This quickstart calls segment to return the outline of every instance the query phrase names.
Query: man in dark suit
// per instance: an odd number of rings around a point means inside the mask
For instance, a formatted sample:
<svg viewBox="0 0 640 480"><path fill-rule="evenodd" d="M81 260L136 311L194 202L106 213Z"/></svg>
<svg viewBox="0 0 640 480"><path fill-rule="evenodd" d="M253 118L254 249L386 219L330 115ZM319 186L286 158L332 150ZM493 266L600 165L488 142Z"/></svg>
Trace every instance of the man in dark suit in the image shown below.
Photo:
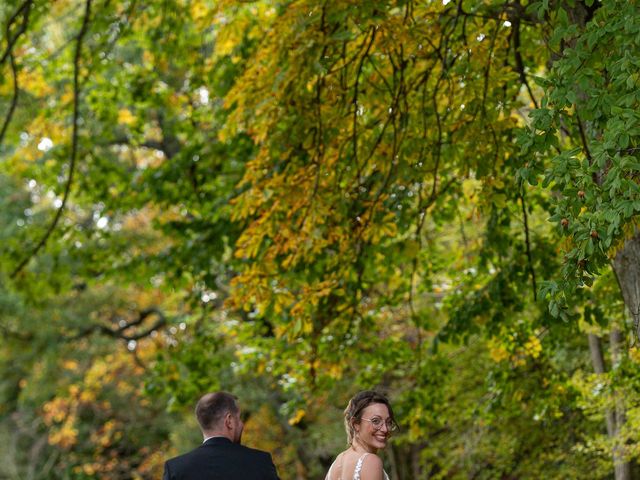
<svg viewBox="0 0 640 480"><path fill-rule="evenodd" d="M204 395L197 403L195 414L205 439L202 445L188 453L168 460L165 464L163 480L279 480L276 470L269 453L245 447L240 444L243 426L236 397L226 392L217 392Z"/></svg>

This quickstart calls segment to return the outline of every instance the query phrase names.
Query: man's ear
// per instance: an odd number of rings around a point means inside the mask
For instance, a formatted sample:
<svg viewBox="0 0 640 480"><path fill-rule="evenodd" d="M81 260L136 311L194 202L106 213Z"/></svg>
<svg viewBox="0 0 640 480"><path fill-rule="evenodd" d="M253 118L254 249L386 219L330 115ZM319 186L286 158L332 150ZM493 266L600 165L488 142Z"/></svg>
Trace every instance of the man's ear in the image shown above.
<svg viewBox="0 0 640 480"><path fill-rule="evenodd" d="M224 421L224 425L227 429L231 429L233 426L232 417L231 413L227 413L225 416Z"/></svg>

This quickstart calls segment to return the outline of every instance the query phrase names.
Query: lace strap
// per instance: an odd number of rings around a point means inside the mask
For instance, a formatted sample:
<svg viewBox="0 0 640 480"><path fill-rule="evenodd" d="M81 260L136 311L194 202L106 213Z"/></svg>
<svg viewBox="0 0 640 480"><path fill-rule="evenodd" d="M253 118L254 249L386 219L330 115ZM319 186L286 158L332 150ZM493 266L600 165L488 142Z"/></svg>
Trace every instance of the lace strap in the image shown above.
<svg viewBox="0 0 640 480"><path fill-rule="evenodd" d="M365 453L358 459L354 472L353 480L360 480L360 474L363 464L364 459L368 454L369 453Z"/></svg>

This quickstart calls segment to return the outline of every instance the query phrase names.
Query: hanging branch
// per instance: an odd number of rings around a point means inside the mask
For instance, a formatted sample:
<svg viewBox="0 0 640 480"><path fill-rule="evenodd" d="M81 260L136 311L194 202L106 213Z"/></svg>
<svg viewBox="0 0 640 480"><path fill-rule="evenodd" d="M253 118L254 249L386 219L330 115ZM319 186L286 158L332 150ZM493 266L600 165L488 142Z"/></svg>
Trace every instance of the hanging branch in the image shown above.
<svg viewBox="0 0 640 480"><path fill-rule="evenodd" d="M352 122L353 134L352 138L353 144L353 160L358 170L358 181L359 181L361 170L358 160L358 132L357 128L358 108L359 81L362 74L364 63L368 56L376 37L376 28L371 26L371 36L365 51L360 60L356 73L354 85L354 92L352 101L353 107Z"/></svg>
<svg viewBox="0 0 640 480"><path fill-rule="evenodd" d="M525 199L525 195L524 190L519 195L521 200L523 217L525 236L525 242L528 265L531 277L534 303L537 299L537 290L535 270L534 270L530 239L530 232L528 222L528 217L526 209Z"/></svg>
<svg viewBox="0 0 640 480"><path fill-rule="evenodd" d="M11 17L8 22L6 28L7 47L0 58L0 67L6 60L6 59L12 55L12 51L19 37L26 32L29 20L33 0L26 0ZM20 15L22 15L22 22L19 28L12 37L11 30L15 23L17 22Z"/></svg>
<svg viewBox="0 0 640 480"><path fill-rule="evenodd" d="M488 50L487 61L483 74L483 86L481 108L483 122L486 117L486 102L488 94L488 90L491 77L491 72L492 62L494 55L494 51L497 39L499 34L500 29L500 25L497 21L495 27L493 34L491 38L490 45Z"/></svg>
<svg viewBox="0 0 640 480"><path fill-rule="evenodd" d="M579 115L576 112L576 121L579 131L581 142L583 147L583 151L590 165L593 163L593 160L588 143L584 129L582 121Z"/></svg>
<svg viewBox="0 0 640 480"><path fill-rule="evenodd" d="M17 71L17 67L13 50L19 37L26 32L33 0L26 0L12 16L9 20L6 26L6 34L7 46L4 52L0 58L0 67L9 57L13 83L13 94L10 106L0 130L0 146L2 145L5 135L12 118L18 102L19 90ZM19 28L12 37L11 30L21 14L22 16L22 22Z"/></svg>
<svg viewBox="0 0 640 480"><path fill-rule="evenodd" d="M78 147L78 126L80 89L79 82L79 72L83 41L87 31L90 17L92 0L86 0L84 17L81 29L77 37L74 61L73 92L73 118L71 155L70 159L69 172L63 198L62 203L49 227L42 238L35 247L18 265L11 274L9 278L14 278L27 264L44 246L55 229L61 217L66 205L69 196L74 174Z"/></svg>
<svg viewBox="0 0 640 480"><path fill-rule="evenodd" d="M0 131L0 146L2 145L5 135L17 105L18 101L19 91L19 87L17 71L17 67L13 53L14 52L10 52L9 54L11 70L12 74L13 86L13 94L10 106Z"/></svg>
<svg viewBox="0 0 640 480"><path fill-rule="evenodd" d="M514 55L516 70L519 75L520 81L526 88L530 98L535 108L539 109L538 103L531 87L527 79L524 63L520 49L521 45L520 33L521 17L515 16L512 18L513 28L512 33L513 37Z"/></svg>

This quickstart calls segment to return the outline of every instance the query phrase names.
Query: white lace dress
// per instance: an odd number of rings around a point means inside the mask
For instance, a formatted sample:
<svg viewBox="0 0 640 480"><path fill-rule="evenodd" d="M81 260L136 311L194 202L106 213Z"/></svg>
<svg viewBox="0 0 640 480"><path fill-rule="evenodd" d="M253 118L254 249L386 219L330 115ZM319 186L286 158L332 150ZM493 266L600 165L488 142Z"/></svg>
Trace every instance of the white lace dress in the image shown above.
<svg viewBox="0 0 640 480"><path fill-rule="evenodd" d="M357 461L354 472L352 480L361 480L360 473L362 469L364 458L370 453L364 453ZM324 480L330 480L332 470L336 462L334 462L331 466ZM384 479L386 480L390 480L388 475L383 469ZM342 480L342 474L339 479Z"/></svg>

